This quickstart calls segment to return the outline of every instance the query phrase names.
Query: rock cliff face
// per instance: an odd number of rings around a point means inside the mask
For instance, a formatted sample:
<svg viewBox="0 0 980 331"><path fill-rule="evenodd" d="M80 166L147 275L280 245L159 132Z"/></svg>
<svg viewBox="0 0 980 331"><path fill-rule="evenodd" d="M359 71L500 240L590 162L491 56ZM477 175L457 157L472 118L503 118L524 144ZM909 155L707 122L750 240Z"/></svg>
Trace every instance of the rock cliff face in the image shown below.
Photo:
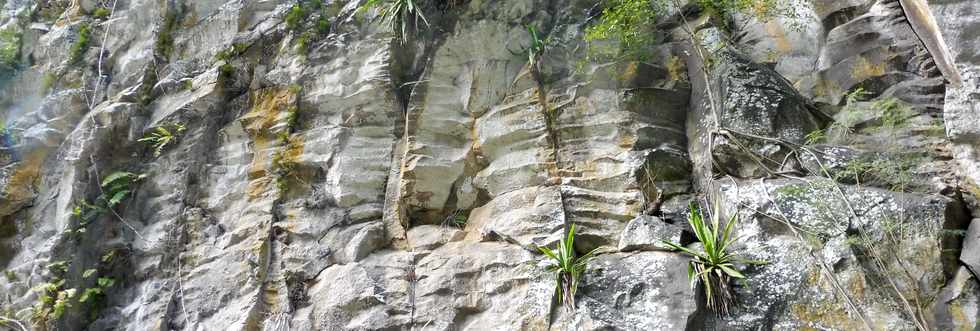
<svg viewBox="0 0 980 331"><path fill-rule="evenodd" d="M0 54L12 49L0 89L0 190L0 329L75 330L779 330L974 330L980 316L980 135L980 1L961 0L785 0L794 13L765 21L735 13L726 27L703 18L698 6L680 1L667 10L642 61L596 60L582 36L603 10L602 2L587 0L485 0L421 1L427 20L400 39L376 22L376 11L360 11L358 1L215 0L0 0ZM696 245L685 221L690 201L719 206L717 213L739 216L737 252L768 263L743 266L747 281L735 284L739 304L731 316L714 316L689 286L685 256L660 248L660 239ZM554 280L536 247L555 245L572 223L578 227L577 250L600 249L584 275L574 314L554 303ZM528 74L529 24L549 39L538 73ZM699 48L712 54L707 64L697 55Z"/></svg>

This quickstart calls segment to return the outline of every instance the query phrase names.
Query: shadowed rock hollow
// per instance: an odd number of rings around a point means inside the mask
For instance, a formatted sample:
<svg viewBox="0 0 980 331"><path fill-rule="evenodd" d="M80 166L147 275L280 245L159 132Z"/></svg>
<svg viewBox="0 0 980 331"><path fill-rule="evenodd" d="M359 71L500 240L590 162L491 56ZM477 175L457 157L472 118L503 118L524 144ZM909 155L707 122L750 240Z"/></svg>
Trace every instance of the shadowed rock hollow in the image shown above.
<svg viewBox="0 0 980 331"><path fill-rule="evenodd" d="M738 12L710 20L694 1L677 1L661 14L641 59L594 57L584 36L609 3L583 0L496 0L418 1L427 20L400 38L379 23L377 10L358 10L364 1L208 0L0 0L0 270L0 330L369 330L974 330L980 313L980 65L980 1L961 0L783 0L793 13L764 20ZM766 264L739 265L748 281L733 283L738 300L730 316L713 315L689 284L685 255L663 249L661 239L699 247L685 220L692 200L739 217L736 251ZM555 303L555 280L537 247L555 245L574 223L578 251L600 248L582 278L573 314ZM535 70L528 70L529 25L549 40Z"/></svg>

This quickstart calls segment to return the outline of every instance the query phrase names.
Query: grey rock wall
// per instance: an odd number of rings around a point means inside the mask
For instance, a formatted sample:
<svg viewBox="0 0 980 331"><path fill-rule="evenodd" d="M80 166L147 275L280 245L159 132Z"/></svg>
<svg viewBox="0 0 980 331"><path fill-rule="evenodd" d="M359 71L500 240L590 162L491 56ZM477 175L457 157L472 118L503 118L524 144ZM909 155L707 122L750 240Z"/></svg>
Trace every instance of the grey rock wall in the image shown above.
<svg viewBox="0 0 980 331"><path fill-rule="evenodd" d="M325 1L296 25L286 23L293 1L6 0L0 11L0 28L20 33L19 67L2 73L0 113L8 133L0 137L0 312L0 329L67 330L740 330L778 329L973 330L978 322L978 157L978 6L971 0L930 1L931 12L914 14L899 0L787 0L794 13L766 22L735 13L729 30L710 25L693 5L668 10L656 32L661 39L642 62L589 58L583 30L598 19L602 4L578 0L473 0L424 5L429 26L398 41L355 1ZM659 248L660 239L697 246L685 222L690 201L718 203L720 213L740 217L737 251L768 263L742 267L748 282L735 284L739 300L732 316L714 316L689 286L685 256ZM554 279L537 247L554 245L574 223L579 252L600 248L585 274L574 314L554 302ZM82 226L74 209L105 194L100 181L118 170L146 175L117 206ZM113 278L114 284L86 303L73 296L60 318L43 317L39 286L52 281L60 293L98 288L98 278ZM552 43L541 62L542 89L526 69L527 25L535 25ZM178 123L186 127L159 155L139 139L159 127L174 129ZM814 141L807 136L834 123L850 123L847 136ZM91 33L76 62L69 54L87 28ZM952 86L950 70L940 52L951 58L963 84ZM703 43L692 45L680 15L684 15ZM718 51L708 64L696 56L695 46ZM115 4L111 17L98 17L91 8ZM847 100L858 88L867 92L860 100Z"/></svg>

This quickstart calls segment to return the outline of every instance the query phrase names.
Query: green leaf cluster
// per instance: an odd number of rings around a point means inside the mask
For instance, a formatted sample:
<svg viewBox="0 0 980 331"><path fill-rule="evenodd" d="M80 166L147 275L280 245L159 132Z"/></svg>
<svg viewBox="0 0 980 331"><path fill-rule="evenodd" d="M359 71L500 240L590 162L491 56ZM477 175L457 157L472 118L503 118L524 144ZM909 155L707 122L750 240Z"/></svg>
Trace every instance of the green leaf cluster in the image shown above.
<svg viewBox="0 0 980 331"><path fill-rule="evenodd" d="M81 61L89 47L91 42L90 38L92 33L90 25L87 23L82 23L80 26L77 38L69 50L69 63L75 64Z"/></svg>
<svg viewBox="0 0 980 331"><path fill-rule="evenodd" d="M550 259L552 264L548 266L548 271L554 274L556 283L555 294L559 304L561 304L569 311L575 310L575 294L578 288L580 279L586 269L587 265L594 255L597 250L593 250L588 253L581 256L577 256L574 246L575 236L575 224L570 226L567 236L564 240L559 242L558 247L554 250L547 247L538 247L538 249Z"/></svg>
<svg viewBox="0 0 980 331"><path fill-rule="evenodd" d="M406 36L411 23L414 23L413 27L419 27L420 22L428 27L429 23L416 0L368 0L360 9L362 12L372 8L379 8L379 16L381 24L394 34L396 38L404 42Z"/></svg>
<svg viewBox="0 0 980 331"><path fill-rule="evenodd" d="M168 125L164 125L157 127L147 135L137 141L150 145L153 149L155 157L159 157L167 146L176 141L176 140L187 128L180 122L169 125L171 129L167 129Z"/></svg>
<svg viewBox="0 0 980 331"><path fill-rule="evenodd" d="M8 27L8 28L0 30L0 77L5 76L11 76L14 71L20 66L20 52L22 40L22 34L12 27Z"/></svg>
<svg viewBox="0 0 980 331"><path fill-rule="evenodd" d="M145 175L128 172L115 172L104 178L100 184L103 193L98 196L94 202L84 200L74 207L71 215L78 220L78 227L66 230L67 233L73 233L82 234L86 233L86 228L89 223L93 221L99 216L118 205L130 195L132 184L144 179Z"/></svg>
<svg viewBox="0 0 980 331"><path fill-rule="evenodd" d="M642 57L645 49L655 43L655 35L653 29L657 19L663 10L664 0L614 0L611 5L603 10L601 20L596 24L586 29L585 40L591 43L598 41L612 41L618 44L614 47L597 47L593 44L590 50L593 56L599 55L612 56L622 53L627 56Z"/></svg>
<svg viewBox="0 0 980 331"><path fill-rule="evenodd" d="M720 222L719 209L712 213L710 223L706 222L699 208L692 202L689 206L690 212L687 220L696 237L703 245L702 252L690 249L678 243L663 241L666 246L690 256L692 260L688 263L688 274L690 282L692 288L700 288L703 292L707 308L721 315L728 315L730 309L734 304L734 293L730 285L730 279L745 279L744 275L736 268L735 263L763 263L758 261L750 261L742 259L735 253L730 250L731 245L738 240L734 235L734 229L738 221L737 215L733 215L722 228Z"/></svg>

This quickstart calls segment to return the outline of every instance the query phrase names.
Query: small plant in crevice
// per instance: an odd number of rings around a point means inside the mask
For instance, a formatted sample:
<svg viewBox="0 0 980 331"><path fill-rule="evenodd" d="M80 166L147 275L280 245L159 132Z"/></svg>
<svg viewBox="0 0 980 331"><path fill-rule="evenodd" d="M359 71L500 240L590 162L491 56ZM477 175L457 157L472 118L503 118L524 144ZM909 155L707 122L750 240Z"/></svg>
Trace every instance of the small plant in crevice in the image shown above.
<svg viewBox="0 0 980 331"><path fill-rule="evenodd" d="M87 23L82 23L80 26L77 38L70 48L68 61L72 64L78 63L84 57L85 53L88 49L91 42L90 38L92 33L90 25Z"/></svg>
<svg viewBox="0 0 980 331"><path fill-rule="evenodd" d="M892 153L884 153L880 155L864 156L846 163L842 169L834 173L835 181L849 182L859 185L870 183L875 183L896 192L904 192L913 184L915 177L914 171L921 158L913 155L900 155Z"/></svg>
<svg viewBox="0 0 980 331"><path fill-rule="evenodd" d="M67 261L56 261L47 265L47 269L52 273L53 277L46 282L31 288L37 295L37 300L32 309L31 323L37 329L47 329L48 322L58 319L63 315L67 308L71 307L71 299L75 297L77 290L73 288L66 288L65 283L65 277L68 271L69 265Z"/></svg>
<svg viewBox="0 0 980 331"><path fill-rule="evenodd" d="M156 37L154 48L155 54L167 60L173 52L175 44L175 33L180 24L181 17L179 17L179 13L183 11L183 8L169 8L163 15L163 20ZM179 6L183 6L182 2Z"/></svg>
<svg viewBox="0 0 980 331"><path fill-rule="evenodd" d="M87 225L104 213L110 211L127 198L130 194L132 189L132 185L144 179L146 175L127 172L115 172L104 178L100 185L102 193L93 201L83 200L74 207L71 214L78 221L77 226L73 229L69 228L64 231L68 234L85 234Z"/></svg>
<svg viewBox="0 0 980 331"><path fill-rule="evenodd" d="M245 52L249 47L249 45L244 43L239 43L237 42L222 50L218 51L215 55L215 61L219 61L230 62L234 58Z"/></svg>
<svg viewBox="0 0 980 331"><path fill-rule="evenodd" d="M156 128L138 141L150 145L153 149L155 157L159 157L167 146L176 141L176 140L187 128L181 123L178 122L171 125L169 130L165 124Z"/></svg>
<svg viewBox="0 0 980 331"><path fill-rule="evenodd" d="M881 113L881 125L878 129L890 133L894 133L894 130L905 127L908 119L914 115L914 113L910 107L905 102L893 97L889 97L878 100L873 103L872 108Z"/></svg>
<svg viewBox="0 0 980 331"><path fill-rule="evenodd" d="M287 29L293 31L298 30L301 26L302 22L307 14L301 4L297 3L292 6L287 13L285 17L285 21Z"/></svg>
<svg viewBox="0 0 980 331"><path fill-rule="evenodd" d="M229 63L225 63L218 67L218 79L221 84L227 84L233 80L235 73L235 67Z"/></svg>
<svg viewBox="0 0 980 331"><path fill-rule="evenodd" d="M827 141L827 131L823 129L817 129L807 134L804 138L804 145L813 145L822 143Z"/></svg>
<svg viewBox="0 0 980 331"><path fill-rule="evenodd" d="M42 76L40 90L43 94L47 92L54 88L59 79L58 75L52 72L47 72Z"/></svg>
<svg viewBox="0 0 980 331"><path fill-rule="evenodd" d="M442 226L447 227L452 226L460 229L465 228L468 219L467 215L464 210L456 209L445 218L442 223Z"/></svg>
<svg viewBox="0 0 980 331"><path fill-rule="evenodd" d="M106 291L115 284L115 280L111 278L105 277L98 277L96 281L96 286L84 290L78 300L81 303L89 302L98 301L104 298ZM96 269L91 269L85 272L94 272ZM88 278L90 276L83 275L84 278Z"/></svg>
<svg viewBox="0 0 980 331"><path fill-rule="evenodd" d="M593 250L581 256L577 256L574 246L575 238L575 226L574 224L569 227L568 233L566 238L558 243L558 247L554 250L547 247L538 247L539 250L549 258L554 263L548 266L548 271L554 274L556 283L555 292L555 297L559 303L569 312L575 311L575 295L577 291L582 274L584 273L589 262L594 256L596 250Z"/></svg>
<svg viewBox="0 0 980 331"><path fill-rule="evenodd" d="M312 33L308 31L301 33L294 41L295 47L295 51L299 54L304 54L308 53L309 49L309 45L312 41L313 37Z"/></svg>
<svg viewBox="0 0 980 331"><path fill-rule="evenodd" d="M108 8L100 6L91 12L91 16L98 19L107 19L110 15L110 11Z"/></svg>
<svg viewBox="0 0 980 331"><path fill-rule="evenodd" d="M377 7L379 7L379 17L381 24L394 34L396 38L404 42L409 29L409 27L420 27L420 22L426 26L430 25L421 8L418 4L418 0L367 0L360 10L362 11Z"/></svg>
<svg viewBox="0 0 980 331"><path fill-rule="evenodd" d="M737 214L732 216L723 227L720 223L720 211L716 209L710 216L711 222L706 222L699 208L692 202L689 207L688 221L697 239L703 244L703 251L695 251L677 243L662 241L666 246L690 256L692 260L688 263L688 274L692 288L698 288L702 293L708 309L722 316L728 316L735 303L735 293L731 285L733 279L745 280L745 276L737 270L736 263L751 264L765 263L758 261L751 261L739 258L737 254L731 252L731 247L737 240L733 232L738 220Z"/></svg>
<svg viewBox="0 0 980 331"><path fill-rule="evenodd" d="M289 154L292 147L288 142L282 149L275 152L272 157L272 167L276 182L276 186L281 195L288 191L288 182L290 178L294 178L296 175L295 171L296 171L298 165L294 158ZM284 139L288 140L288 136Z"/></svg>
<svg viewBox="0 0 980 331"><path fill-rule="evenodd" d="M536 27L532 25L527 25L526 27L528 31L530 39L530 44L527 50L527 62L528 70L532 72L535 75L540 72L540 61L545 52L549 40L545 39L542 39Z"/></svg>

